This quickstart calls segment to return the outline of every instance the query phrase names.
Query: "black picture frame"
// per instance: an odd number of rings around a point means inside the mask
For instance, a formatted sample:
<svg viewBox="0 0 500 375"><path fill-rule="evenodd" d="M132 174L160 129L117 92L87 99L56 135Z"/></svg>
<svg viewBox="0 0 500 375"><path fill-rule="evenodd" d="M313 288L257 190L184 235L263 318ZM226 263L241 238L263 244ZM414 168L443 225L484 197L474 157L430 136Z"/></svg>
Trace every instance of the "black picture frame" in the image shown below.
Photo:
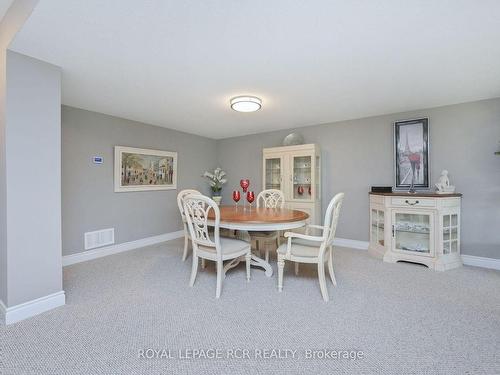
<svg viewBox="0 0 500 375"><path fill-rule="evenodd" d="M394 190L409 190L411 186L412 175L414 180L413 187L416 190L427 190L430 188L429 147L429 118L419 118L416 119L396 121L394 124Z"/></svg>

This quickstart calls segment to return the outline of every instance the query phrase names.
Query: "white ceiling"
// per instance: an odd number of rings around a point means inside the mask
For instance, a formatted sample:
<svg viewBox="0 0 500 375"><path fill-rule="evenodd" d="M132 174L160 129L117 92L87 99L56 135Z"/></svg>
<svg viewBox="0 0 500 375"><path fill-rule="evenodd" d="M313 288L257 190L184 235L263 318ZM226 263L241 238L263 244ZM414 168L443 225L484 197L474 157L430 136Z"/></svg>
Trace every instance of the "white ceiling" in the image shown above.
<svg viewBox="0 0 500 375"><path fill-rule="evenodd" d="M209 1L155 0L40 0L39 5L13 42L11 49L63 67L63 103L69 105L215 138L220 138L443 105L500 96L500 0L381 0L377 1L331 0L213 0ZM233 112L229 106L229 98L240 94L250 94L263 98L263 110L250 114Z"/></svg>
<svg viewBox="0 0 500 375"><path fill-rule="evenodd" d="M0 21L2 20L7 11L11 4L12 4L13 0L0 0Z"/></svg>

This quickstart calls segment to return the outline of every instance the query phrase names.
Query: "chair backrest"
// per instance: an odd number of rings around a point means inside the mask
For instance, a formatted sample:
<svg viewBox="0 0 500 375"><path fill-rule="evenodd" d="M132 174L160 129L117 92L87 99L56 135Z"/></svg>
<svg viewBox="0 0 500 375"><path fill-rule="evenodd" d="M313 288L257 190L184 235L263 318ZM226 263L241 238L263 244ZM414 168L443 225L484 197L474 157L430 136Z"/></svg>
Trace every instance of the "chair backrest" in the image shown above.
<svg viewBox="0 0 500 375"><path fill-rule="evenodd" d="M184 198L184 210L195 253L197 252L200 246L215 248L218 257L222 257L219 234L220 226L220 212L219 207L211 198L198 194L190 194ZM212 240L209 235L208 217L210 210L214 210L214 218L213 222L214 230L214 239Z"/></svg>
<svg viewBox="0 0 500 375"><path fill-rule="evenodd" d="M180 191L177 196L177 202L178 206L182 219L183 223L186 224L186 219L184 211L184 206L183 199L187 196L191 194L195 194L200 195L202 194L198 191L193 189L187 189Z"/></svg>
<svg viewBox="0 0 500 375"><path fill-rule="evenodd" d="M335 237L335 233L341 208L344 197L344 193L338 193L333 197L328 206L325 214L323 234L324 238L323 246L323 250L332 245Z"/></svg>
<svg viewBox="0 0 500 375"><path fill-rule="evenodd" d="M268 189L259 193L257 197L257 207L274 208L283 208L285 203L285 198L283 192L277 189Z"/></svg>

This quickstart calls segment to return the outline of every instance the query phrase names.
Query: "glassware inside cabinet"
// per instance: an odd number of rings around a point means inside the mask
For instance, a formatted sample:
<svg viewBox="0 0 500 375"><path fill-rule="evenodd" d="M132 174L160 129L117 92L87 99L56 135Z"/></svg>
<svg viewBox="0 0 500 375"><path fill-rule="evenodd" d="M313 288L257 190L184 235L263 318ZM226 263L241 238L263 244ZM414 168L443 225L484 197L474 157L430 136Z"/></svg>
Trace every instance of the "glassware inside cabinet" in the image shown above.
<svg viewBox="0 0 500 375"><path fill-rule="evenodd" d="M429 254L431 243L430 223L431 216L427 214L400 213L396 213L395 216L394 230L395 244L397 249L407 251Z"/></svg>
<svg viewBox="0 0 500 375"><path fill-rule="evenodd" d="M293 159L293 195L294 199L298 199L309 200L313 198L311 196L312 192L311 188L312 180L311 182L312 174L312 160L311 156L294 156Z"/></svg>
<svg viewBox="0 0 500 375"><path fill-rule="evenodd" d="M265 160L266 166L266 184L265 182L266 189L275 189L282 190L281 185L281 158L271 158Z"/></svg>

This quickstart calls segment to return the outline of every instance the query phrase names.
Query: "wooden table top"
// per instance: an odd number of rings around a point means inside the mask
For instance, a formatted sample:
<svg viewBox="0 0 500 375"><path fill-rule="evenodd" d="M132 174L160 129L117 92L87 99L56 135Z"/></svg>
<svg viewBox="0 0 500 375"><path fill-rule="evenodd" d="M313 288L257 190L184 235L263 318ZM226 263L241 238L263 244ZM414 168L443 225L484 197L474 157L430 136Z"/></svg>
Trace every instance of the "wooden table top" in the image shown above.
<svg viewBox="0 0 500 375"><path fill-rule="evenodd" d="M236 207L233 205L229 206L220 206L221 220L223 222L234 222L258 224L295 222L306 220L309 216L308 214L302 211L297 210L274 208L256 208L255 206L250 210L248 204L245 209L241 206ZM214 220L214 214L213 210L210 210L209 215L209 219Z"/></svg>

